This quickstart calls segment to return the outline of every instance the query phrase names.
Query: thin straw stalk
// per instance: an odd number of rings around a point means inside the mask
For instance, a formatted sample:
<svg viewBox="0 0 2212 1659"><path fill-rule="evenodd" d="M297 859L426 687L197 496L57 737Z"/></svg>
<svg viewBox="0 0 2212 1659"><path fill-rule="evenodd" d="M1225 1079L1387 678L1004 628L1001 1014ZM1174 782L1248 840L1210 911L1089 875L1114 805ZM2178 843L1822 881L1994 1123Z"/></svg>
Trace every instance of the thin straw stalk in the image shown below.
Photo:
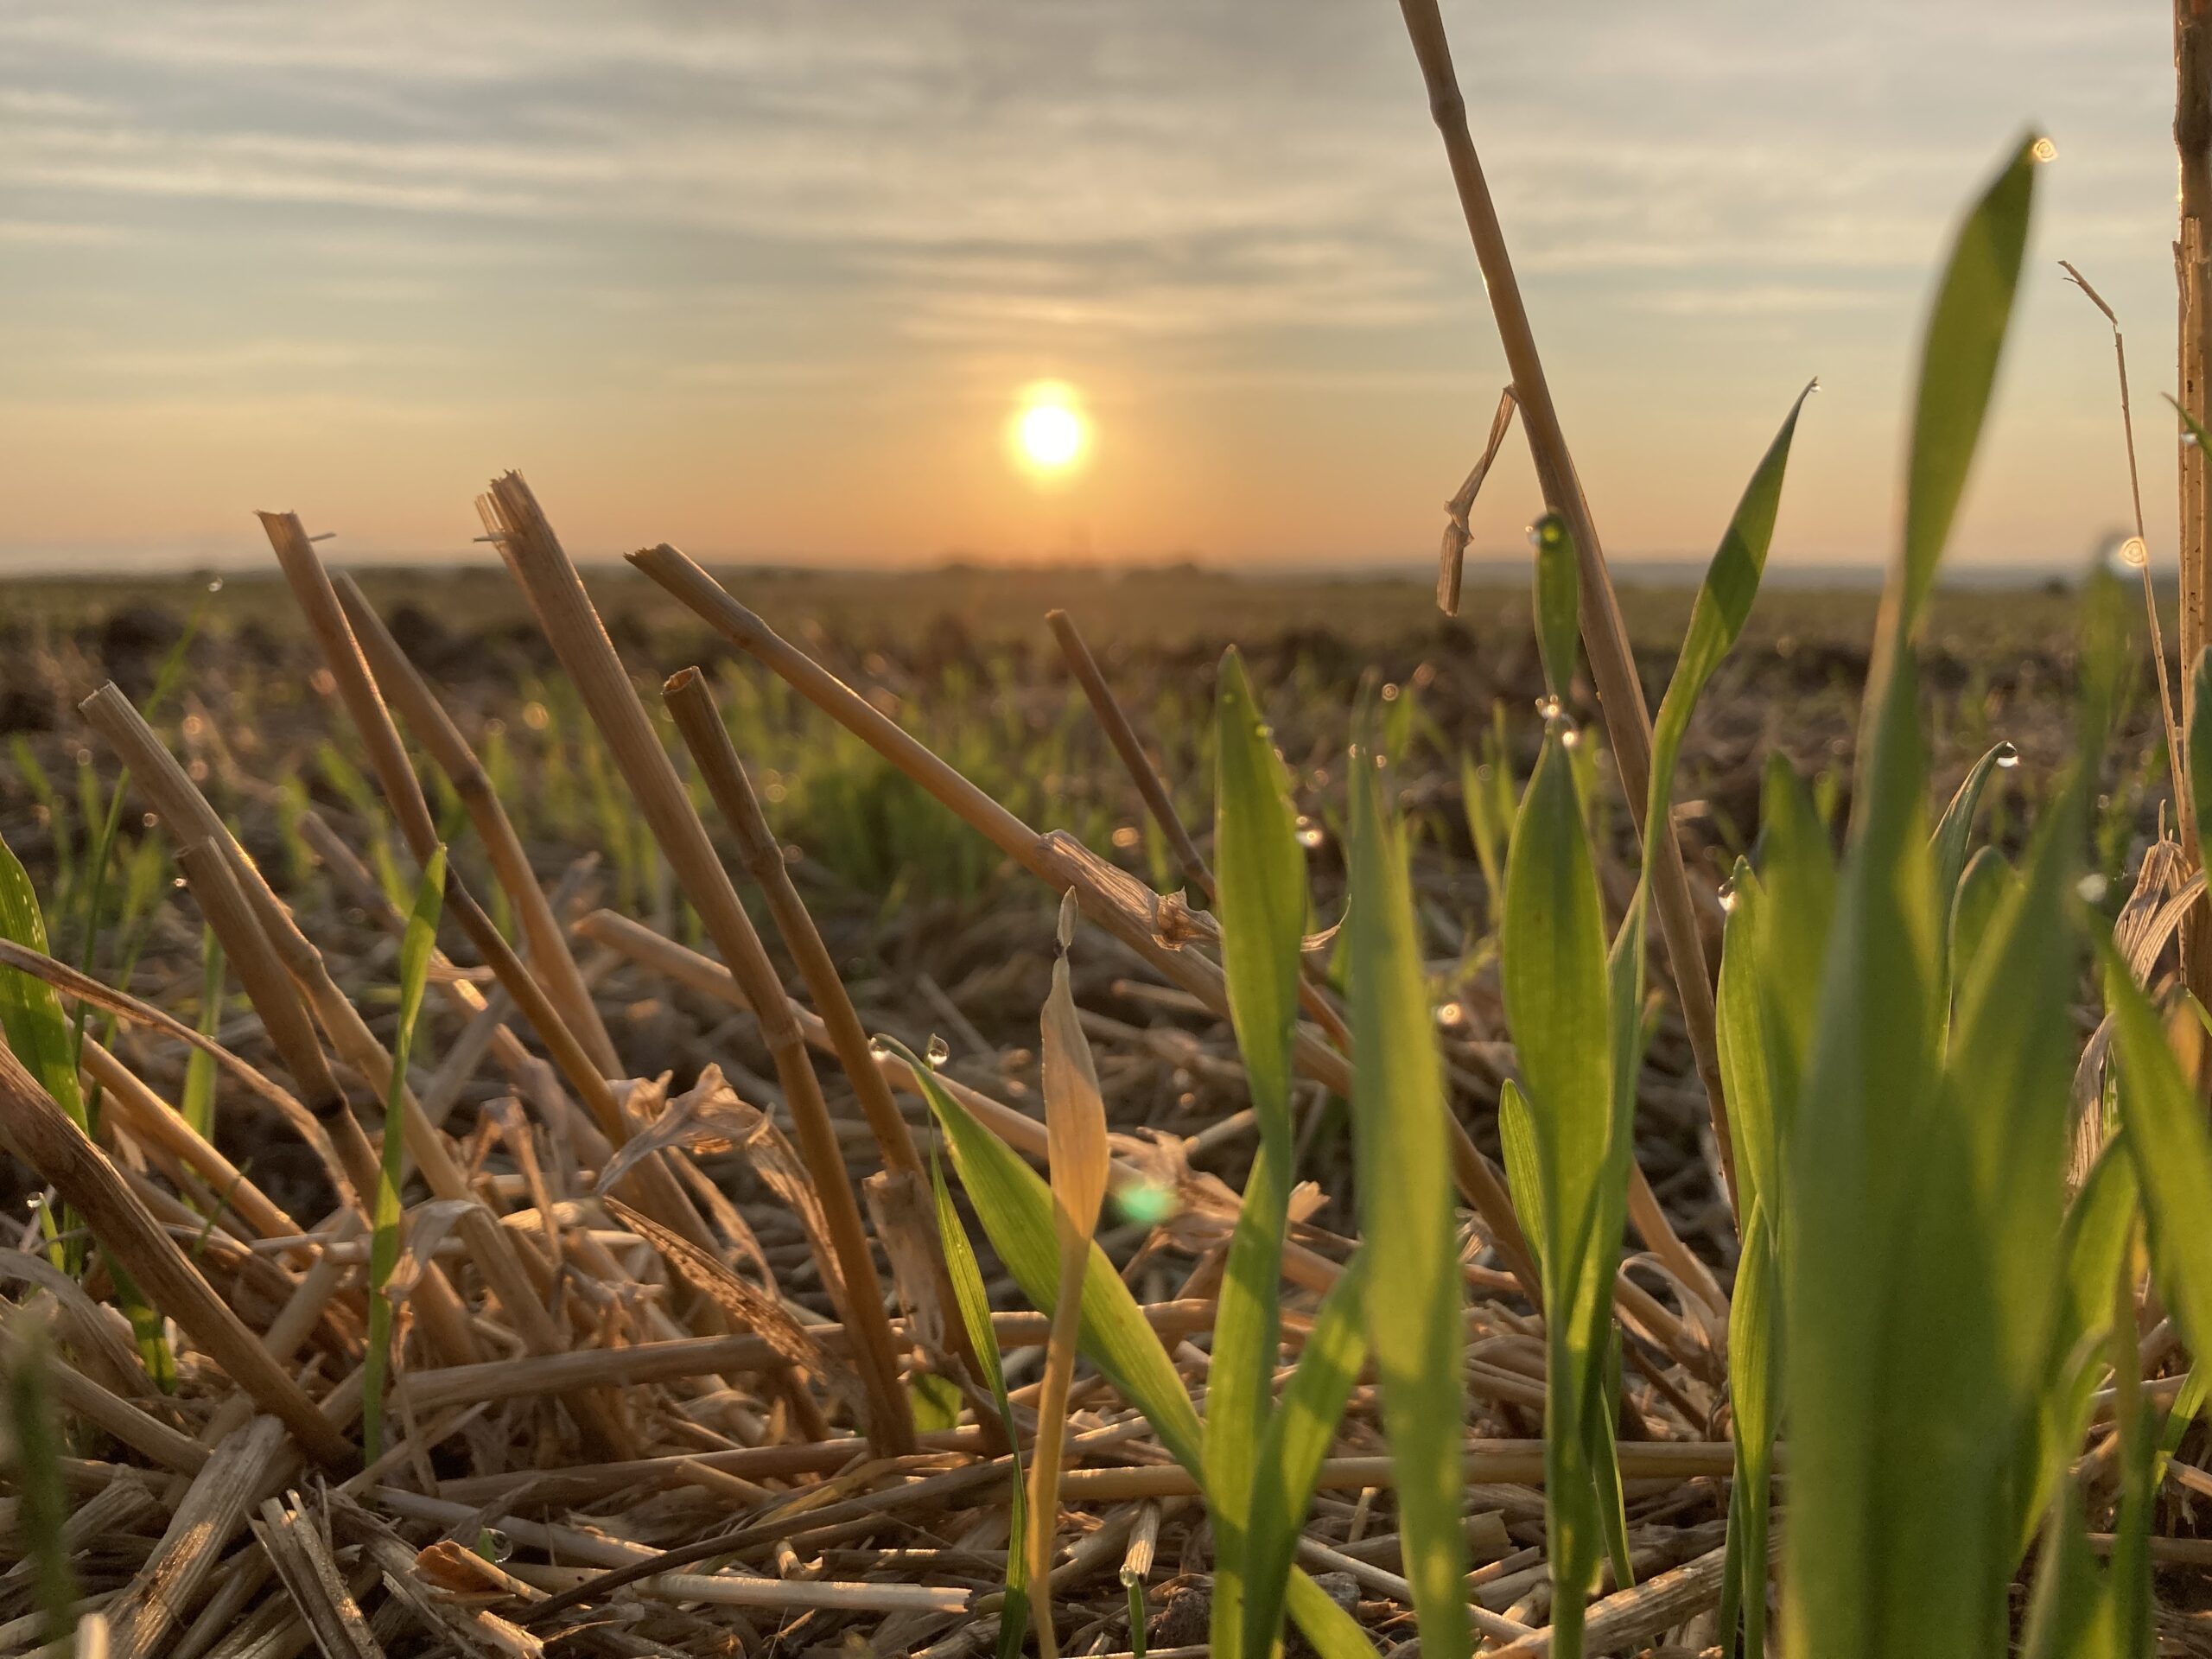
<svg viewBox="0 0 2212 1659"><path fill-rule="evenodd" d="M327 965L197 789L120 690L110 683L87 698L79 709L130 766L133 779L182 839L208 841L223 851L259 923L340 1053L380 1094L392 1089L392 1062L352 1001L331 978ZM527 1256L474 1194L463 1170L404 1081L399 1092L408 1149L433 1193L441 1199L467 1203L457 1225L473 1258L531 1353L542 1356L561 1352L569 1345L542 1300L550 1279L543 1264ZM568 1402L588 1431L611 1448L625 1446L629 1439L613 1402L582 1395ZM457 1297L431 1332L448 1363L466 1363L478 1357L465 1318L454 1319ZM427 1268L414 1294L435 1314L442 1275L435 1265Z"/></svg>
<svg viewBox="0 0 2212 1659"><path fill-rule="evenodd" d="M1055 608L1046 614L1064 658L1190 882L1211 900L1216 897L1214 878L1175 807L1164 780L1151 760L1074 621L1065 610Z"/></svg>
<svg viewBox="0 0 2212 1659"><path fill-rule="evenodd" d="M1709 1100L1716 1140L1724 1160L1733 1157L1718 1057L1712 977L1686 864L1670 824L1645 823L1652 750L1652 723L1594 523L1572 460L1495 207L1470 130L1437 0L1401 0L1402 10L1427 86L1432 115L1440 130L1512 377L1512 385L1547 506L1565 521L1580 569L1580 601L1582 636L1621 779L1641 834L1665 837L1653 880L1667 955L1698 1072Z"/></svg>
<svg viewBox="0 0 2212 1659"><path fill-rule="evenodd" d="M620 1062L569 944L567 934L531 868L522 842L482 764L419 669L410 660L349 575L340 570L331 576L338 599L380 690L453 785L485 849L496 879L515 906L515 914L529 947L529 963L606 1076L620 1076Z"/></svg>
<svg viewBox="0 0 2212 1659"><path fill-rule="evenodd" d="M847 1321L862 1334L860 1372L868 1390L870 1438L891 1456L912 1450L914 1427L891 1340L881 1286L822 1088L777 976L577 574L522 478L509 473L478 504L487 526L628 784L639 810L720 953L751 1001L792 1117L800 1151L823 1206L836 1255L823 1271L839 1295Z"/></svg>
<svg viewBox="0 0 2212 1659"><path fill-rule="evenodd" d="M809 992L834 1052L861 1104L887 1173L918 1185L924 1171L909 1127L896 1103L887 1078L827 947L790 874L781 845L769 824L704 677L695 666L677 671L664 685L664 701L726 823L739 844L742 863L766 898L771 917ZM953 1308L952 1285L936 1233L922 1231L935 1303L939 1309ZM983 1371L961 1320L948 1318L944 1331L953 1350L973 1376Z"/></svg>
<svg viewBox="0 0 2212 1659"><path fill-rule="evenodd" d="M266 1410L280 1418L308 1453L327 1467L343 1469L353 1462L353 1450L284 1370L275 1362L148 1211L115 1167L13 1056L0 1046L0 1120L9 1147L77 1209L103 1247L109 1250L159 1311L173 1319Z"/></svg>
<svg viewBox="0 0 2212 1659"><path fill-rule="evenodd" d="M327 571L295 514L264 514L263 522L347 712L360 735L418 868L427 868L442 841L420 784ZM449 866L445 867L444 903L493 972L611 1142L620 1145L629 1130L604 1065L571 1027L567 1016ZM656 1159L639 1170L638 1185L647 1211L699 1244L711 1243L711 1233L664 1166Z"/></svg>
<svg viewBox="0 0 2212 1659"><path fill-rule="evenodd" d="M737 601L693 561L665 543L631 554L630 562L884 757L1018 863L1061 893L1075 887L1086 914L1219 1017L1229 1018L1220 968L1201 952L1165 945L1150 926L1102 890L1054 837L1042 836ZM1481 1217L1502 1256L1534 1300L1541 1297L1536 1271L1502 1177L1454 1118L1449 1126L1454 1179L1463 1194ZM1309 1030L1300 1029L1294 1052L1300 1068L1342 1096L1351 1093L1351 1068L1344 1055Z"/></svg>

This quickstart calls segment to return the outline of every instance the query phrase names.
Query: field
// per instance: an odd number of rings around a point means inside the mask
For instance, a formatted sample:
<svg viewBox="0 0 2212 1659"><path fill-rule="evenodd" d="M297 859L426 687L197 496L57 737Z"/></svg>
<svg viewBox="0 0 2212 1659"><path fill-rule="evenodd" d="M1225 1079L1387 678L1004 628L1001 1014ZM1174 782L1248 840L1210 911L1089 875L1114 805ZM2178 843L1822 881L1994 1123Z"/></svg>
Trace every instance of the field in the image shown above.
<svg viewBox="0 0 2212 1659"><path fill-rule="evenodd" d="M1043 622L1053 607L1072 614L1202 839L1211 821L1213 676L1222 649L1239 641L1286 754L1304 762L1303 811L1341 826L1340 756L1363 673L1404 689L1415 735L1397 762L1420 836L1417 862L1435 971L1484 961L1493 908L1461 796L1465 777L1503 769L1525 779L1541 733L1530 713L1543 691L1526 588L1469 588L1458 620L1441 617L1428 586L1404 579L1236 578L1184 569L1120 575L969 569L898 575L724 572L729 588L1038 828L1066 828L1097 854L1171 892L1185 883ZM327 953L369 966L390 952L389 933L285 823L308 809L378 870L397 871L405 855L288 590L275 574L113 584L21 580L8 589L10 677L0 700L16 760L0 779L0 829L55 907L54 949L80 962L87 815L103 821L117 772L75 706L108 679L142 698L184 639L173 703L155 720ZM982 1039L956 1061L997 1075L1001 1052L1033 1052L1052 922L1050 894L906 779L625 567L586 576L641 689L687 664L709 667L811 909L860 990L881 989L868 1021L920 1049L947 1015L912 1010L912 987L926 979ZM587 896L699 945L700 926L615 785L615 770L505 572L370 569L359 581L495 772L541 879L596 858ZM1777 747L1844 806L1874 594L1781 589L1764 599L1694 732L1677 813L1703 884L1716 894L1757 827L1760 759ZM1945 792L1993 742L2012 741L2025 759L1990 803L1998 838L2012 836L2065 747L2075 597L2035 588L1944 594L1930 632L1931 720ZM759 1039L718 1004L627 968L604 982L609 1006L639 1026L639 1054L768 1071ZM147 882L152 909L105 933L91 965L113 981L130 957L130 988L193 1023L201 1001L200 921L187 896ZM2113 878L2133 868L2155 823L2156 718L2139 683L2122 778L2103 832ZM1678 1177L1689 1232L1725 1262L1734 1231L1706 1212L1715 1198L1678 1090L1687 1057L1662 1047L1648 1098L1677 1101L1661 1184ZM328 1201L327 1191L290 1190L282 1166L312 1162L246 1100L218 1118L226 1150L296 1206ZM1694 590L1634 587L1623 600L1655 702ZM1236 1109L1160 1074L1115 1105L1187 1130ZM116 870L168 868L168 839L124 821ZM1188 1027L1150 1001L1116 997L1102 969L1095 1009L1134 1025ZM1342 851L1332 829L1311 852L1323 913L1340 904ZM157 1041L143 1058L149 1080L174 1087L186 1056ZM442 1052L459 1022L434 1010L423 1039ZM257 1065L271 1058L246 1019L232 1032ZM1206 1164L1238 1185L1248 1147ZM1478 1049L1502 1033L1471 1026L1452 1034Z"/></svg>
<svg viewBox="0 0 2212 1659"><path fill-rule="evenodd" d="M518 474L476 503L503 569L345 572L288 512L261 515L277 576L114 591L81 582L18 585L0 664L0 1123L16 1247L0 1253L0 1649L182 1659L473 1655L1380 1656L2111 1658L2212 1651L2202 1355L2212 1340L2212 938L2202 872L2212 838L2212 524L2185 513L2173 606L2157 601L2146 531L2071 588L1947 593L1941 569L2010 332L2046 140L2024 135L1967 205L1935 277L1882 594L1762 591L1802 400L1788 412L1694 587L1645 592L1607 572L1509 266L1432 3L1404 5L1515 382L1510 397L1548 496L1522 576L1470 587L1452 620L1408 581L975 569L868 577L703 569L664 545L585 577ZM2205 494L2209 436L2184 410L2183 486ZM2212 341L2212 264L2183 331Z"/></svg>

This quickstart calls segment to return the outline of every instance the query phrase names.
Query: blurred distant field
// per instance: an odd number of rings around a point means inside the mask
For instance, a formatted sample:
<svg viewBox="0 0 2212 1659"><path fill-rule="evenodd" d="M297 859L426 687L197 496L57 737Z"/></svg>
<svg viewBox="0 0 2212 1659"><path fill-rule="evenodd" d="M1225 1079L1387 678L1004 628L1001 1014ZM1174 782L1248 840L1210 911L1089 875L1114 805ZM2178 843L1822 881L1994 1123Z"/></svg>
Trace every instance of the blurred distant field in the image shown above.
<svg viewBox="0 0 2212 1659"><path fill-rule="evenodd" d="M1217 654L1232 639L1243 648L1313 823L1323 922L1340 901L1338 766L1360 672L1373 663L1389 687L1433 969L1466 976L1465 1020L1446 1035L1472 1055L1496 1037L1490 899L1465 801L1532 764L1541 687L1525 589L1470 584L1456 621L1414 580L1243 579L1185 569L1127 573L950 569L918 575L723 572L732 591L1039 829L1062 828L1166 892L1183 885L1172 858L1054 648L1043 613L1063 606L1083 628L1203 846L1211 828L1211 696ZM22 581L0 590L0 825L48 899L57 953L81 960L88 823L102 817L116 769L74 704L110 677L144 705L164 660L197 611L184 671L152 718L330 953L380 983L391 937L301 828L308 813L333 829L396 899L411 868L279 581L238 576L152 582ZM873 1022L914 1043L967 1026L982 1040L954 1058L999 1088L1004 1066L1030 1065L1050 918L1046 893L876 756L622 567L587 577L627 665L648 696L677 667L704 664L806 892ZM362 585L475 743L549 883L594 855L578 909L601 903L696 944L697 928L504 570L368 570ZM1715 893L1755 823L1759 764L1776 746L1796 758L1833 813L1845 805L1875 595L1777 589L1762 596L1745 638L1701 704L1676 797L1695 880ZM2000 739L2022 751L1988 809L1993 837L2012 840L2063 750L2074 601L2062 591L1950 594L1940 604L1926 653L1941 787ZM199 915L169 885L175 865L133 796L111 871L111 899L144 912L105 931L91 957L96 970L196 1021L203 976ZM651 1052L742 1061L758 1039L728 1011L626 965L609 968L601 990ZM2153 825L2145 800L2161 776L2147 666L2139 677L2120 785L2106 798L2098 850L2120 878ZM1629 582L1623 599L1655 704L1692 595ZM1154 1045L1160 1112L1173 1119L1231 1109ZM1646 1150L1681 1173L1692 1218L1712 1198L1687 1089L1675 1147ZM1188 1014L1119 994L1110 961L1088 993L1133 1027L1189 1024ZM1663 1100L1688 1071L1679 1035L1654 1044L1647 1096ZM246 1107L221 1120L241 1154L272 1156ZM1621 881L1634 868L1624 815L1600 805ZM157 1083L181 1082L175 1051L152 1044L134 1056ZM223 1027L251 1055L261 1039L241 1002ZM870 1002L871 989L927 982L931 1000ZM478 855L462 833L455 855L474 880ZM1586 686L1574 712L1599 733Z"/></svg>

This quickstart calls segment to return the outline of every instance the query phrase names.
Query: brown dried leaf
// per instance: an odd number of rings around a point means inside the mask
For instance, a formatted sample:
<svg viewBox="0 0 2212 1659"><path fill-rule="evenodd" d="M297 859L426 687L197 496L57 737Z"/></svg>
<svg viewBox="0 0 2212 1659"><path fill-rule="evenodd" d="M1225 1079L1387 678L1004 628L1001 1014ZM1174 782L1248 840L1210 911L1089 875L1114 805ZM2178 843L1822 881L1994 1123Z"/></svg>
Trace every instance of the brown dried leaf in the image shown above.
<svg viewBox="0 0 2212 1659"><path fill-rule="evenodd" d="M1065 1248L1069 1238L1089 1239L1095 1230L1111 1161L1104 1104L1093 1057L1073 1000L1067 958L1078 909L1071 891L1063 899L1051 989L1041 1021L1043 1088L1047 1129L1049 1170Z"/></svg>
<svg viewBox="0 0 2212 1659"><path fill-rule="evenodd" d="M741 1278L715 1255L614 1198L603 1199L611 1214L650 1242L679 1275L734 1319L762 1338L782 1358L848 1395L856 1406L865 1401L859 1380L848 1367L835 1361L772 1295Z"/></svg>

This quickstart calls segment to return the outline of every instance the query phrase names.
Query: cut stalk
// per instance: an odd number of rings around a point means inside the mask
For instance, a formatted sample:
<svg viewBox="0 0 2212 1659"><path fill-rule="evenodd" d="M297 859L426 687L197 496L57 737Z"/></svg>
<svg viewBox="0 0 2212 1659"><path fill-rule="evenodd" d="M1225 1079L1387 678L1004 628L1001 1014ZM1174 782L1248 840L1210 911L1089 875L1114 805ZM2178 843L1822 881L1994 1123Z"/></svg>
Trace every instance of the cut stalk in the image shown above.
<svg viewBox="0 0 2212 1659"><path fill-rule="evenodd" d="M884 757L1009 857L1061 893L1075 887L1086 916L1125 944L1166 978L1193 995L1217 1018L1230 1017L1220 968L1198 950L1168 947L1150 925L1100 888L1053 837L1042 836L737 601L695 563L664 543L630 555L631 563ZM1493 1243L1531 1300L1541 1302L1540 1282L1502 1177L1454 1118L1450 1124L1454 1179L1491 1234ZM1345 1055L1310 1030L1300 1030L1294 1054L1300 1068L1340 1096L1351 1096L1352 1071Z"/></svg>
<svg viewBox="0 0 2212 1659"><path fill-rule="evenodd" d="M1217 898L1213 874L1181 821L1164 781L1145 752L1133 726L1068 613L1056 609L1046 614L1065 658L1154 817L1166 836L1187 878L1213 903ZM1325 991L1306 974L1301 962L1300 1006L1339 1050L1349 1050L1349 1033L1343 1018Z"/></svg>
<svg viewBox="0 0 2212 1659"><path fill-rule="evenodd" d="M2176 96L2173 132L2179 162L2179 227L2175 249L2178 296L2177 403L2201 429L2212 419L2212 11L2202 0L2174 0ZM2184 669L2181 716L2185 741L2197 717L2192 668L2212 639L2207 612L2212 606L2212 525L2208 525L2208 496L2212 494L2212 461L2196 442L2183 442L2179 466L2178 607L2180 660ZM2190 911L2182 946L2190 990L2201 1002L2212 1007L2212 911L2200 905ZM2183 875L2200 867L2201 855L2196 837L2183 836ZM2212 1052L2198 1041L2200 1086L2212 1086Z"/></svg>
<svg viewBox="0 0 2212 1659"><path fill-rule="evenodd" d="M1427 88L1432 116L1440 130L1505 353L1542 493L1549 509L1562 518L1574 543L1580 575L1580 631L1622 783L1641 835L1664 836L1654 885L1667 956L1698 1073L1709 1101L1716 1143L1732 1209L1737 1201L1732 1144L1718 1060L1712 975L1686 865L1670 823L1646 823L1653 728L1602 549L1567 444L1495 207L1470 131L1437 0L1401 0L1402 14Z"/></svg>
<svg viewBox="0 0 2212 1659"><path fill-rule="evenodd" d="M395 704L419 742L450 779L479 834L498 880L512 902L530 952L530 963L606 1077L620 1076L620 1060L568 943L567 934L535 874L515 828L478 757L421 671L410 662L348 574L340 571L331 578L347 620L385 696Z"/></svg>
<svg viewBox="0 0 2212 1659"><path fill-rule="evenodd" d="M840 1293L846 1320L862 1334L860 1370L868 1394L870 1439L888 1454L904 1453L914 1446L911 1411L900 1381L880 1281L821 1086L776 974L576 572L523 479L509 473L478 503L486 524L628 783L661 850L753 1007L791 1114L802 1156L817 1188L835 1243L836 1260L823 1262L824 1276Z"/></svg>
<svg viewBox="0 0 2212 1659"><path fill-rule="evenodd" d="M373 768L418 867L424 868L442 842L426 798L327 573L295 514L262 514L263 523L351 719L362 738ZM444 887L445 907L454 915L611 1142L619 1145L628 1138L628 1128L606 1069L578 1035L545 988L448 865ZM695 1243L711 1243L712 1235L664 1165L658 1159L639 1171L639 1193L646 1211Z"/></svg>
<svg viewBox="0 0 2212 1659"><path fill-rule="evenodd" d="M79 709L126 761L136 785L143 790L181 839L207 841L223 851L263 930L340 1055L380 1095L392 1088L392 1062L352 1001L332 979L326 963L189 779L119 690L110 684L86 699ZM432 1125L403 1080L403 1131L417 1168L437 1198L467 1203L458 1225L473 1258L531 1353L556 1355L569 1344L543 1304L551 1275L536 1258L526 1255L480 1202L442 1135ZM613 1400L581 1395L568 1399L582 1424L603 1445L626 1446L630 1438ZM466 1363L478 1357L465 1319L448 1317L461 1307L457 1297L433 1335L450 1363ZM435 1310L438 1269L428 1268L415 1294L430 1294ZM373 1177L362 1190L373 1193Z"/></svg>
<svg viewBox="0 0 2212 1659"><path fill-rule="evenodd" d="M1189 880L1211 902L1217 897L1213 875L1178 813L1167 788L1068 612L1055 608L1046 615L1065 659Z"/></svg>
<svg viewBox="0 0 2212 1659"><path fill-rule="evenodd" d="M267 1411L280 1418L308 1453L327 1468L345 1469L355 1459L353 1447L208 1284L109 1160L4 1046L0 1045L0 1110L10 1149L81 1213L95 1237L124 1268L157 1309L176 1321L211 1357Z"/></svg>
<svg viewBox="0 0 2212 1659"><path fill-rule="evenodd" d="M919 1184L925 1172L913 1138L830 955L791 876L783 849L766 819L704 677L694 667L678 671L664 685L664 700L724 821L739 843L742 862L762 892L779 935L798 969L841 1066L859 1101L887 1173ZM950 1311L956 1304L941 1246L932 1233L924 1236L937 1306ZM945 1320L945 1335L963 1363L978 1378L983 1370L962 1323L957 1318ZM982 1420L988 1437L995 1425L987 1415Z"/></svg>

